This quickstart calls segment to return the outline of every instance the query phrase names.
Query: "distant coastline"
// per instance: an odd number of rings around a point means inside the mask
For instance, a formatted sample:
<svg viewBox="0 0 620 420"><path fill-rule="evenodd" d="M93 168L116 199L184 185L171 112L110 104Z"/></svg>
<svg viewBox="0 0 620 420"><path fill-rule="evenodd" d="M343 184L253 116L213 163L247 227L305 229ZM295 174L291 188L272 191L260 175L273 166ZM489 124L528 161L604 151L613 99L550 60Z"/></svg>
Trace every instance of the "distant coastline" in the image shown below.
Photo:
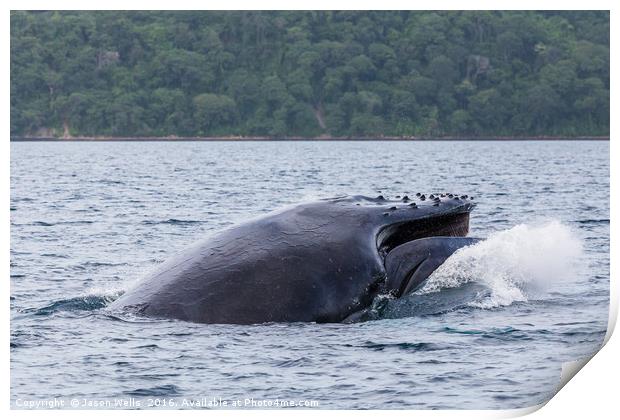
<svg viewBox="0 0 620 420"><path fill-rule="evenodd" d="M319 141L323 142L334 141L499 141L605 141L609 141L609 136L579 136L575 137L559 136L516 136L478 137L474 136L462 137L447 136L443 137L408 136L404 137L331 137L327 136L313 137L281 137L259 136L229 136L207 137L180 137L176 136L158 137L121 137L103 136L81 137L16 137L10 137L10 142L138 142L142 141L165 142L187 141L198 142L227 141L233 142L256 141Z"/></svg>

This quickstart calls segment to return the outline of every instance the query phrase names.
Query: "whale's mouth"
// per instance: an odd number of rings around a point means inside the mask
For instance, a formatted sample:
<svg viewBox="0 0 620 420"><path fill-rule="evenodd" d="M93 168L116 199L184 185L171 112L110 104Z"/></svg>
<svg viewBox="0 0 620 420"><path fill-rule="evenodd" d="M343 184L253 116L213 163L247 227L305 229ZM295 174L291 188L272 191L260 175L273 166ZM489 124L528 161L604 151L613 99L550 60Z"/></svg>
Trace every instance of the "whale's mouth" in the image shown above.
<svg viewBox="0 0 620 420"><path fill-rule="evenodd" d="M417 239L439 236L463 237L467 235L469 230L469 210L401 222L387 226L378 233L377 240L377 246L380 254L384 257L392 250L398 246Z"/></svg>

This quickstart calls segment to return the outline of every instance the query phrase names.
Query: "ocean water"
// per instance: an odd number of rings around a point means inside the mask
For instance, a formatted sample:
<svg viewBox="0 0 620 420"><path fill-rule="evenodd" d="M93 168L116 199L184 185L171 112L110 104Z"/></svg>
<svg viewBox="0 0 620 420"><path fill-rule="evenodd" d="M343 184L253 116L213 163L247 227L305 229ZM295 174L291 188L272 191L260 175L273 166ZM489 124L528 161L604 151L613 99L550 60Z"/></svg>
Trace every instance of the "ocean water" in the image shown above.
<svg viewBox="0 0 620 420"><path fill-rule="evenodd" d="M286 401L323 408L426 409L505 409L531 406L551 399L560 381L561 364L597 352L606 333L609 301L609 142L522 142L498 141L492 142L299 142L11 143L11 340L11 406L18 409L50 398L80 407L188 408L198 405L233 407L236 400L245 408L264 407ZM245 326L210 325L122 316L105 307L168 256L228 226L284 206L313 199L348 194L390 196L405 193L451 191L475 196L478 205L471 215L471 235L488 239L454 255L430 277L424 288L400 300L375 300L372 321L354 324L269 324Z"/></svg>

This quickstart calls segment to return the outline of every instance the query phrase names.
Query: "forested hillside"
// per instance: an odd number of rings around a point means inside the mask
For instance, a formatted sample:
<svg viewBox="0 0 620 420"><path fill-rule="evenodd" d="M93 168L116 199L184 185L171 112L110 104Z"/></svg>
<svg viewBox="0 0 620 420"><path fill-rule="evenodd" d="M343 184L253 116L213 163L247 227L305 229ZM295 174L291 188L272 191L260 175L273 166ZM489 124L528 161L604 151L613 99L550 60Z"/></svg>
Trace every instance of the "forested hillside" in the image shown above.
<svg viewBox="0 0 620 420"><path fill-rule="evenodd" d="M343 136L360 137L385 136L586 136L609 135L609 12L398 12L51 12L11 12L11 134L70 136Z"/></svg>

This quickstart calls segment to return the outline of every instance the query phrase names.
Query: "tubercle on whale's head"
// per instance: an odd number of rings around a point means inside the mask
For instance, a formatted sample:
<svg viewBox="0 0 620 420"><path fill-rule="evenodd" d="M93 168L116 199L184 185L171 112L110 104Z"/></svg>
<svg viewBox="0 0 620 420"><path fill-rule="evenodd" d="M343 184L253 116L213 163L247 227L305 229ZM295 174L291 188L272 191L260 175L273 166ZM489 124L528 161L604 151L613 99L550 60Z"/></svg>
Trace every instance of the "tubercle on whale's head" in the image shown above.
<svg viewBox="0 0 620 420"><path fill-rule="evenodd" d="M377 224L381 225L404 221L415 220L429 217L429 218L458 213L469 213L475 206L474 197L449 193L439 193L431 194L418 193L398 195L391 199L383 195L379 195L375 197L361 196L348 196L328 199L334 203L353 208L357 211L383 217Z"/></svg>
<svg viewBox="0 0 620 420"><path fill-rule="evenodd" d="M475 206L474 197L463 194L445 193L417 193L397 195L393 199L381 194L373 197L359 195L355 196L345 196L322 200L318 203L328 203L328 207L319 204L321 211L326 211L333 216L340 215L352 220L355 225L363 224L369 228L376 241L376 247L381 257L385 257L391 250L400 245L417 239L440 236L465 237L469 231L469 214Z"/></svg>
<svg viewBox="0 0 620 420"><path fill-rule="evenodd" d="M381 195L375 197L357 196L342 198L337 200L355 206L359 211L369 213L375 225L376 242L379 253L383 256L399 245L416 239L439 236L452 236L459 237L466 236L469 230L469 214L475 206L472 196L449 193L419 193L415 194L404 194L391 199Z"/></svg>

